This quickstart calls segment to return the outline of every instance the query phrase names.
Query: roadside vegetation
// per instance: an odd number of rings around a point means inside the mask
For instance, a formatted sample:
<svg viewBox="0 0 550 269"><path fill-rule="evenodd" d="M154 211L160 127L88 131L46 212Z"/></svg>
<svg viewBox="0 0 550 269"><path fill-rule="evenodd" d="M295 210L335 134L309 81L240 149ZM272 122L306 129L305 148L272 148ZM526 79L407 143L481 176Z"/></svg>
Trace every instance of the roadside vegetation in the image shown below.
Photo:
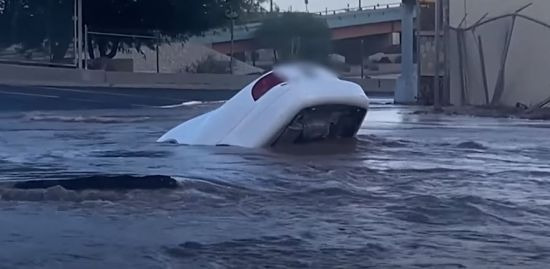
<svg viewBox="0 0 550 269"><path fill-rule="evenodd" d="M261 4L266 0L201 0L183 1L161 0L83 0L83 25L87 25L91 31L106 32L139 35L162 36L162 42L168 42L172 39L184 40L191 35L199 34L208 29L229 24L229 20L226 15L229 9L244 17L248 14L258 13L265 11ZM62 61L72 44L74 33L73 15L74 11L74 0L0 0L0 49L12 46L16 46L23 55L26 51L39 50L50 52L54 61ZM91 35L89 41L89 55L91 59L98 58L114 58L119 51L126 49L139 49L143 46L152 47L156 41L139 39L107 36L95 36Z"/></svg>

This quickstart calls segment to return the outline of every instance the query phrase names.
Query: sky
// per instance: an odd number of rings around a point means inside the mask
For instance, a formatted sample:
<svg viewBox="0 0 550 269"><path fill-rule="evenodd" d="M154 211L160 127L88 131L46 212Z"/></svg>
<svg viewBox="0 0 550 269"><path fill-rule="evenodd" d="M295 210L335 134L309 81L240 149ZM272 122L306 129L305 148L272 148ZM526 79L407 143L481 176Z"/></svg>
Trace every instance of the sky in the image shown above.
<svg viewBox="0 0 550 269"><path fill-rule="evenodd" d="M309 0L309 10L313 12L326 10L324 8L328 8L329 10L334 9L346 8L349 2L350 7L358 7L359 4L359 0ZM296 11L296 10L305 11L305 0L273 0L283 11L289 10L290 6L292 6L292 9ZM401 2L401 0L362 0L362 6L380 4L397 3Z"/></svg>

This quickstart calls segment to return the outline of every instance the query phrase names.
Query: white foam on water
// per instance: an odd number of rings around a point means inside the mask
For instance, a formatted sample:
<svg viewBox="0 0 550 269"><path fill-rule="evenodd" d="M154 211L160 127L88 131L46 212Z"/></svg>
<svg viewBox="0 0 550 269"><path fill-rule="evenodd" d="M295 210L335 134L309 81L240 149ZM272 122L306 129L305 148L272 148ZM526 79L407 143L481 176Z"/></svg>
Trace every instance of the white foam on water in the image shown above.
<svg viewBox="0 0 550 269"><path fill-rule="evenodd" d="M102 116L71 116L49 115L35 115L33 116L29 116L26 118L30 121L58 122L77 123L128 123L141 122L146 121L150 119L150 117L124 117Z"/></svg>
<svg viewBox="0 0 550 269"><path fill-rule="evenodd" d="M210 104L223 103L226 101L207 101L209 102L203 101L187 101L180 104L168 105L158 107L160 108L167 109L183 107L190 106L200 105L205 104Z"/></svg>
<svg viewBox="0 0 550 269"><path fill-rule="evenodd" d="M119 201L127 198L126 193L111 191L102 191L92 190L78 191L68 190L60 186L56 186L45 189L32 189L28 190L9 188L4 187L0 188L0 200L7 201L27 201L31 202L52 201L81 202L86 201Z"/></svg>

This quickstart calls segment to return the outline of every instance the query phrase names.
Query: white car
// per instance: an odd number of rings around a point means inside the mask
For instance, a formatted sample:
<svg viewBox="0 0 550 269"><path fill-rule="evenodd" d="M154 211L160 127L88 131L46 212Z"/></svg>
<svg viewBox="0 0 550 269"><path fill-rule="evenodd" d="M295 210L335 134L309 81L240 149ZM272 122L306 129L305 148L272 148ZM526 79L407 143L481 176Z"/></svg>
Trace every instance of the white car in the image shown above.
<svg viewBox="0 0 550 269"><path fill-rule="evenodd" d="M229 145L253 148L274 146L280 144L304 143L328 139L350 138L355 136L365 118L370 101L362 88L354 83L341 80L333 73L321 67L307 64L293 64L278 67L249 84L221 107L183 123L162 136L157 142L171 142L190 145Z"/></svg>

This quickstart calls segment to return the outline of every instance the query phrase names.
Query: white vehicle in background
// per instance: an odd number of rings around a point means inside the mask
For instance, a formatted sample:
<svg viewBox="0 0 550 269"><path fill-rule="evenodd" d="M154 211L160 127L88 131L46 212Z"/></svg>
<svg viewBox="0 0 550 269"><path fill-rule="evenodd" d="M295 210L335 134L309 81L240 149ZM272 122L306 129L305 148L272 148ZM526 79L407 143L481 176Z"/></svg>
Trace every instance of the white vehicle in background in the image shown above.
<svg viewBox="0 0 550 269"><path fill-rule="evenodd" d="M229 145L253 148L274 146L280 144L296 144L329 139L350 138L355 136L364 120L369 106L369 100L362 88L354 83L341 80L333 73L321 67L307 64L294 64L280 66L262 76L243 89L221 107L183 123L161 137L157 142L171 142L190 145Z"/></svg>

